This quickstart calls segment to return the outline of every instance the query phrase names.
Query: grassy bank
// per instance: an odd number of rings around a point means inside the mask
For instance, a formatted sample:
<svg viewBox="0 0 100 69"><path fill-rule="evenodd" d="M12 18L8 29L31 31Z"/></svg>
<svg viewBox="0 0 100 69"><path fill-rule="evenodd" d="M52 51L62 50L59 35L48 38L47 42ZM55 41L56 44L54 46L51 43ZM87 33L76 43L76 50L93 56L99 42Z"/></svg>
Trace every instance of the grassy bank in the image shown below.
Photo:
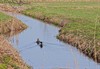
<svg viewBox="0 0 100 69"><path fill-rule="evenodd" d="M15 18L9 16L1 12L0 13L0 34L5 34L13 31L14 32L26 29L28 27L20 21Z"/></svg>
<svg viewBox="0 0 100 69"><path fill-rule="evenodd" d="M80 1L76 2L62 2L58 3L60 2L45 3L41 2L42 3L33 3L30 8L22 12L23 13L26 15L30 16L34 18L37 18L42 20L62 27L60 31L59 30L60 34L59 33L58 38L76 47L81 51L87 55L95 60L95 61L100 62L100 2L83 2Z"/></svg>
<svg viewBox="0 0 100 69"><path fill-rule="evenodd" d="M21 58L19 54L11 45L12 44L8 44L10 43L1 35L0 36L0 69L30 69L30 67L26 64L24 62Z"/></svg>
<svg viewBox="0 0 100 69"><path fill-rule="evenodd" d="M9 33L11 34L9 36L10 36L14 35L12 34L13 33L15 34L14 32L18 32L18 31L23 30L28 27L20 21L15 18L12 17L5 14L1 12L0 13L0 69L30 69L30 67L26 64L24 62L21 58L19 54L9 43L5 38L4 36L3 38L3 35L7 35L8 37L8 32ZM11 33L9 32L12 32L12 33Z"/></svg>

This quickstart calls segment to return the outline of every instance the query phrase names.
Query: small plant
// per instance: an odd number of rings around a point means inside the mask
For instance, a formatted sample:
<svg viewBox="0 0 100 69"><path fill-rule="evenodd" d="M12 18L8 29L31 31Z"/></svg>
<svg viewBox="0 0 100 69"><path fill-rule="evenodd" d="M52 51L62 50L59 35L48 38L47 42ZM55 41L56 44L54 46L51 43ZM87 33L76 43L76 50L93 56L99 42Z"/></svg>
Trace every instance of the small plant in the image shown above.
<svg viewBox="0 0 100 69"><path fill-rule="evenodd" d="M7 65L5 64L0 64L0 69L7 69Z"/></svg>
<svg viewBox="0 0 100 69"><path fill-rule="evenodd" d="M20 67L19 67L15 64L10 65L15 69L20 69Z"/></svg>
<svg viewBox="0 0 100 69"><path fill-rule="evenodd" d="M7 56L3 56L3 61L5 64L9 64L10 60L11 62L11 57Z"/></svg>

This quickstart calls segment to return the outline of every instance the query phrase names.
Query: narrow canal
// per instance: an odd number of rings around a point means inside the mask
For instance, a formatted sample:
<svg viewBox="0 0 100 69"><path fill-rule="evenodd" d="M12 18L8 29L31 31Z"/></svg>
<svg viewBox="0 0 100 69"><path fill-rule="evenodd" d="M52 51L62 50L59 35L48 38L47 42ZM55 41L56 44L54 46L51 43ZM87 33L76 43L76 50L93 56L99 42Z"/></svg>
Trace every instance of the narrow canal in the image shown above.
<svg viewBox="0 0 100 69"><path fill-rule="evenodd" d="M10 37L10 39L15 48L20 52L20 54L24 61L35 69L61 69L59 68L64 69L100 69L100 64L98 64L81 53L75 48L58 40L56 37L58 33L59 28L52 25L50 25L41 21L40 21L36 19L30 18L30 17L19 14L14 16L17 18L27 25L28 25L28 28L19 34L12 37ZM40 48L35 42L37 39L38 37L42 42L43 40L43 48Z"/></svg>

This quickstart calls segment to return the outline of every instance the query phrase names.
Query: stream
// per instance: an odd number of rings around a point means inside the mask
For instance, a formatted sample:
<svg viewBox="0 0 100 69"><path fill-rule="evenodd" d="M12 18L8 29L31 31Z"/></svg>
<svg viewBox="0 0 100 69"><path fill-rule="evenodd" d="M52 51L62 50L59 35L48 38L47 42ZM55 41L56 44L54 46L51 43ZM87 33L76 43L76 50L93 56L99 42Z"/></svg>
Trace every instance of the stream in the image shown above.
<svg viewBox="0 0 100 69"><path fill-rule="evenodd" d="M60 28L54 26L33 18L23 15L19 14L15 14L14 16L20 20L27 25L28 25L28 28L20 33L11 37L9 37L9 39L13 45L18 51L20 54L22 58L27 64L31 66L35 69L100 69L100 64L99 64L95 62L91 59L86 56L82 53L80 52L74 47L68 44L64 43L56 38L56 36L57 36L59 32L58 32ZM43 48L40 48L40 46L38 46L35 42L37 39L38 37L43 43Z"/></svg>

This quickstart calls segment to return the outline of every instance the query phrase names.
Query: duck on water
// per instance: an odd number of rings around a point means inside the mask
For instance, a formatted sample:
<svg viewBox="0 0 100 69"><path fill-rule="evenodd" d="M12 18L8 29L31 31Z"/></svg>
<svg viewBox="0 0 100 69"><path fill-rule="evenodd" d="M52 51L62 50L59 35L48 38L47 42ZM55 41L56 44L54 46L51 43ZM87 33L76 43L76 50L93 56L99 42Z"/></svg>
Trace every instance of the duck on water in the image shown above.
<svg viewBox="0 0 100 69"><path fill-rule="evenodd" d="M39 40L39 37L36 42L38 46L39 44L40 48L43 48L43 42Z"/></svg>

